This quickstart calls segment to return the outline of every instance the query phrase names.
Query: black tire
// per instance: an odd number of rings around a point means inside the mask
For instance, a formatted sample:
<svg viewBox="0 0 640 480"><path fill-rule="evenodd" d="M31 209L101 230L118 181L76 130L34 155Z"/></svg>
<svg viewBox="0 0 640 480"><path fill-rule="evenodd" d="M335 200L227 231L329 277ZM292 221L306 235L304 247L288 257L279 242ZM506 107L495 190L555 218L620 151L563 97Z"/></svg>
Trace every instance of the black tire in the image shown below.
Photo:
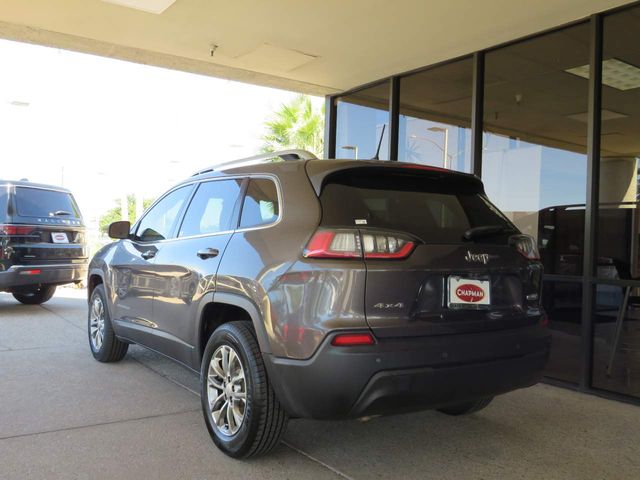
<svg viewBox="0 0 640 480"><path fill-rule="evenodd" d="M44 285L37 288L30 292L21 292L23 293L13 292L12 294L15 299L24 304L31 305L41 304L51 299L56 291L56 285Z"/></svg>
<svg viewBox="0 0 640 480"><path fill-rule="evenodd" d="M452 405L439 409L437 410L448 415L456 416L472 414L485 408L490 404L494 397L489 397L484 399Z"/></svg>
<svg viewBox="0 0 640 480"><path fill-rule="evenodd" d="M118 339L115 335L107 306L105 290L103 285L97 285L93 291L89 303L88 319L87 323L89 344L93 357L98 361L107 363L112 362L117 362L123 359L127 352L129 344ZM92 339L92 311L94 304L98 299L102 305L104 318L102 330L102 340L99 344Z"/></svg>
<svg viewBox="0 0 640 480"><path fill-rule="evenodd" d="M289 417L280 404L270 384L258 344L254 334L251 322L239 321L224 324L215 330L209 339L204 352L201 369L201 404L207 428L212 439L218 448L230 457L245 458L265 454L277 445L285 431ZM235 434L225 434L215 425L209 403L208 373L213 354L224 346L231 347L240 360L244 373L246 396L243 419Z"/></svg>

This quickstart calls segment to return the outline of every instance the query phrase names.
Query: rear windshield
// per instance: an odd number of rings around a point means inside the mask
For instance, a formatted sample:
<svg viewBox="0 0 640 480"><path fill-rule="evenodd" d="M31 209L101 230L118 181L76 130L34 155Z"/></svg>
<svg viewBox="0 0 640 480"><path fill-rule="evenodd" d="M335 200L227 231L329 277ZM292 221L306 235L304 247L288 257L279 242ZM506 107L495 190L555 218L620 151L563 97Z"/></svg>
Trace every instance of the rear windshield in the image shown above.
<svg viewBox="0 0 640 480"><path fill-rule="evenodd" d="M463 236L471 228L483 226L503 227L505 232L494 232L489 235L479 235L474 241L486 243L505 243L509 234L514 234L514 226L488 200L481 191L479 183L465 179L442 180L414 174L378 173L362 173L356 169L331 176L324 184L320 197L323 211L322 225L377 228L409 233L426 243L443 244L465 243Z"/></svg>
<svg viewBox="0 0 640 480"><path fill-rule="evenodd" d="M42 189L38 188L20 187L15 188L15 201L18 215L26 217L46 217L55 216L63 218L80 218L80 213L70 193Z"/></svg>

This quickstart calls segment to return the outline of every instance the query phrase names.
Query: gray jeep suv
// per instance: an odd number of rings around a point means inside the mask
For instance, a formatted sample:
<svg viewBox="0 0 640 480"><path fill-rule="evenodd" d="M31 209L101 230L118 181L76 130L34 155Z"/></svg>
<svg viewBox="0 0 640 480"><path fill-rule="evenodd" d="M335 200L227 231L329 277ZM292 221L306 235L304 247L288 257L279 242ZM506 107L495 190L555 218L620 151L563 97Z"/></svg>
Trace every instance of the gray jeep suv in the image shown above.
<svg viewBox="0 0 640 480"><path fill-rule="evenodd" d="M534 241L521 233L485 196L482 183L475 176L401 162L320 160L299 151L274 154L280 161L247 161L198 172L163 195L132 228L126 221L110 225L110 235L120 240L105 247L91 261L89 273L89 343L95 359L105 362L121 360L133 342L161 353L200 373L202 410L210 435L218 447L230 456L243 457L264 453L278 444L289 418L349 418L433 408L454 416L483 409L495 395L538 383L548 358L550 338L540 300L542 269Z"/></svg>

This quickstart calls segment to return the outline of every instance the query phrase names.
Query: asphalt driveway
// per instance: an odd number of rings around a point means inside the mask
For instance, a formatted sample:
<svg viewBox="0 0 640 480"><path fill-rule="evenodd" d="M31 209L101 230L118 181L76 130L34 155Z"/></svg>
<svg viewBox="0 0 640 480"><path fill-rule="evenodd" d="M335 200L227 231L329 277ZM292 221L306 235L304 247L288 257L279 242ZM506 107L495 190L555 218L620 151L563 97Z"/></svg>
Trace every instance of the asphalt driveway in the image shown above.
<svg viewBox="0 0 640 480"><path fill-rule="evenodd" d="M270 456L248 461L231 460L217 451L211 442L201 417L195 374L141 347L133 347L125 360L117 364L100 364L92 359L87 343L85 291L64 288L44 306L20 306L10 295L0 293L0 479L51 478L255 479L392 478L477 479L640 479L640 408L544 385L501 396L488 409L468 417L454 418L432 412L373 419L369 421L325 422L293 420L283 442Z"/></svg>

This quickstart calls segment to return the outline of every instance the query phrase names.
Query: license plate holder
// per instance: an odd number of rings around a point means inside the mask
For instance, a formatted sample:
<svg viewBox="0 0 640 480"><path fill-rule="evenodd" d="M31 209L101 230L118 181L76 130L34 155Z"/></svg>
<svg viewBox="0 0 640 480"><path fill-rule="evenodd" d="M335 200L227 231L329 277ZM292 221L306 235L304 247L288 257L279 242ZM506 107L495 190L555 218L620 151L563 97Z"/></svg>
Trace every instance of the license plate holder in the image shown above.
<svg viewBox="0 0 640 480"><path fill-rule="evenodd" d="M490 280L487 278L469 278L458 276L449 276L448 281L448 307L460 309L476 309L487 308L491 306Z"/></svg>
<svg viewBox="0 0 640 480"><path fill-rule="evenodd" d="M51 234L51 238L53 243L62 244L69 243L68 235L64 232L52 232Z"/></svg>

